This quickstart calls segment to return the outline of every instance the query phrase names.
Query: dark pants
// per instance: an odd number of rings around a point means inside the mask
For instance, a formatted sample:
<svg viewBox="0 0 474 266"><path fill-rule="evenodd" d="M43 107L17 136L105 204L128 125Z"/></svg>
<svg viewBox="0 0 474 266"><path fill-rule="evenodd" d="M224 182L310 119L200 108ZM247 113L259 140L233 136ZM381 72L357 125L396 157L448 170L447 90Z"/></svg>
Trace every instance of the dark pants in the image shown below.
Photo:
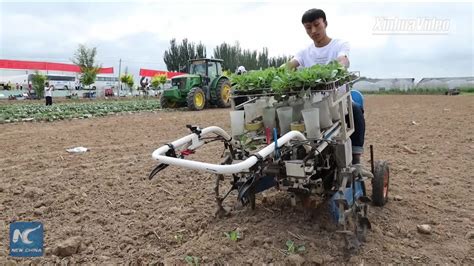
<svg viewBox="0 0 474 266"><path fill-rule="evenodd" d="M46 106L51 105L52 105L52 97L51 96L47 96L45 97L46 101Z"/></svg>
<svg viewBox="0 0 474 266"><path fill-rule="evenodd" d="M365 125L364 110L358 105L354 103L352 103L352 107L354 120L354 133L350 136L352 144L353 154L362 154L363 152L363 148L365 136Z"/></svg>

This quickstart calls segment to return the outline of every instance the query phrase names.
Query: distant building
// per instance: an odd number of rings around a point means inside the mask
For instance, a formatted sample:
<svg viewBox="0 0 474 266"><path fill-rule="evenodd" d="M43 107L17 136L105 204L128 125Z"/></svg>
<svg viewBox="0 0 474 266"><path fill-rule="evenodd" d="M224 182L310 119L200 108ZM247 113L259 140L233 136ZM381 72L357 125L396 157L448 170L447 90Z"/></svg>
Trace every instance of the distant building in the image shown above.
<svg viewBox="0 0 474 266"><path fill-rule="evenodd" d="M424 78L419 81L416 87L420 88L433 89L439 88L448 89L452 89L470 87L474 87L474 77L443 77L439 78Z"/></svg>
<svg viewBox="0 0 474 266"><path fill-rule="evenodd" d="M380 91L396 89L405 90L411 89L415 87L414 78L404 78L382 79L362 78L353 84L353 88L362 91Z"/></svg>

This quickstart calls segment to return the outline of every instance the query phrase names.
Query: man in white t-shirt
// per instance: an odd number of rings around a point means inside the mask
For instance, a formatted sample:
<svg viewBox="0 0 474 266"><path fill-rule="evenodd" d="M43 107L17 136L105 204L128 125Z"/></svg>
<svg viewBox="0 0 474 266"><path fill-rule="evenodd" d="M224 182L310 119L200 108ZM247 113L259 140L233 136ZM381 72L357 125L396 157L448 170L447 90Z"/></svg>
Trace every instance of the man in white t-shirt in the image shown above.
<svg viewBox="0 0 474 266"><path fill-rule="evenodd" d="M319 64L327 64L332 61L336 60L347 68L350 66L349 57L350 46L348 42L342 40L329 38L326 33L326 29L328 24L324 11L319 9L310 9L303 14L302 19L302 23L308 35L313 41L308 47L298 52L295 57L285 65L291 69L310 67ZM352 164L360 166L360 158L363 150L365 131L365 121L363 113L363 106L353 103L353 108L355 131L351 136L353 156ZM360 167L361 171L367 172Z"/></svg>
<svg viewBox="0 0 474 266"><path fill-rule="evenodd" d="M239 66L237 69L237 75L239 75L243 74L247 72L244 66Z"/></svg>

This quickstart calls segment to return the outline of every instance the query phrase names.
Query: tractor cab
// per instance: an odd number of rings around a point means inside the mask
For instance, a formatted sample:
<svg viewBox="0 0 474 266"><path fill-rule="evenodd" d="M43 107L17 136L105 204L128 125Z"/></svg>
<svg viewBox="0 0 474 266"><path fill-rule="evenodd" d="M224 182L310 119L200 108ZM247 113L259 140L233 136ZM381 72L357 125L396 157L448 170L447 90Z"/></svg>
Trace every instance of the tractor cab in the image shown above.
<svg viewBox="0 0 474 266"><path fill-rule="evenodd" d="M231 86L228 78L222 75L222 68L221 64L224 60L218 59L201 58L203 59L193 59L188 61L187 70L188 74L177 76L172 79L172 87L164 91L160 101L162 108L173 108L182 106L186 106L191 110L203 110L206 106L215 105L224 108L230 106L230 90Z"/></svg>
<svg viewBox="0 0 474 266"><path fill-rule="evenodd" d="M191 60L190 59L188 68L189 70L189 74L192 74L199 75L211 78L221 76L222 74L222 69L221 62L223 62L223 60L217 59L194 59L196 60Z"/></svg>
<svg viewBox="0 0 474 266"><path fill-rule="evenodd" d="M216 59L198 59L194 60L190 60L188 65L189 73L189 74L198 75L202 77L203 81L203 85L208 86L209 86L209 82L213 79L222 75L222 69L221 64L222 60Z"/></svg>

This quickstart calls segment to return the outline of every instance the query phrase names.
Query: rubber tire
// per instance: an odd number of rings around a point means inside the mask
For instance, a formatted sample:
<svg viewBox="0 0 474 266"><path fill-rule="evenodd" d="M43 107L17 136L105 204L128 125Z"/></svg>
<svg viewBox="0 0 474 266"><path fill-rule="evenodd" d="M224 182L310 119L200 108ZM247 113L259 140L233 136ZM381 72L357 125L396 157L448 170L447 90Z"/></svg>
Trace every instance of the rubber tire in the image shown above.
<svg viewBox="0 0 474 266"><path fill-rule="evenodd" d="M217 106L221 108L227 108L231 106L230 100L230 96L229 94L229 98L226 103L222 97L222 90L225 85L228 85L229 89L229 93L230 95L231 85L231 84L228 79L224 78L222 78L217 84L216 88L216 92Z"/></svg>
<svg viewBox="0 0 474 266"><path fill-rule="evenodd" d="M206 106L206 97L204 92L201 88L197 87L195 87L190 90L187 96L187 108L193 111L198 111L203 110ZM194 101L196 93L200 93L203 95L204 99L204 104L201 106L196 106Z"/></svg>
<svg viewBox="0 0 474 266"><path fill-rule="evenodd" d="M177 106L178 105L174 102L171 102L162 95L160 98L160 103L161 109L170 108L176 108Z"/></svg>
<svg viewBox="0 0 474 266"><path fill-rule="evenodd" d="M389 169L388 164L386 161L382 161L380 160L375 162L374 167L374 177L372 180L372 201L375 206L384 206L388 200L389 191L390 183L390 173ZM384 186L384 175L387 171L388 173L388 183L387 192L385 196L385 198L383 194Z"/></svg>

